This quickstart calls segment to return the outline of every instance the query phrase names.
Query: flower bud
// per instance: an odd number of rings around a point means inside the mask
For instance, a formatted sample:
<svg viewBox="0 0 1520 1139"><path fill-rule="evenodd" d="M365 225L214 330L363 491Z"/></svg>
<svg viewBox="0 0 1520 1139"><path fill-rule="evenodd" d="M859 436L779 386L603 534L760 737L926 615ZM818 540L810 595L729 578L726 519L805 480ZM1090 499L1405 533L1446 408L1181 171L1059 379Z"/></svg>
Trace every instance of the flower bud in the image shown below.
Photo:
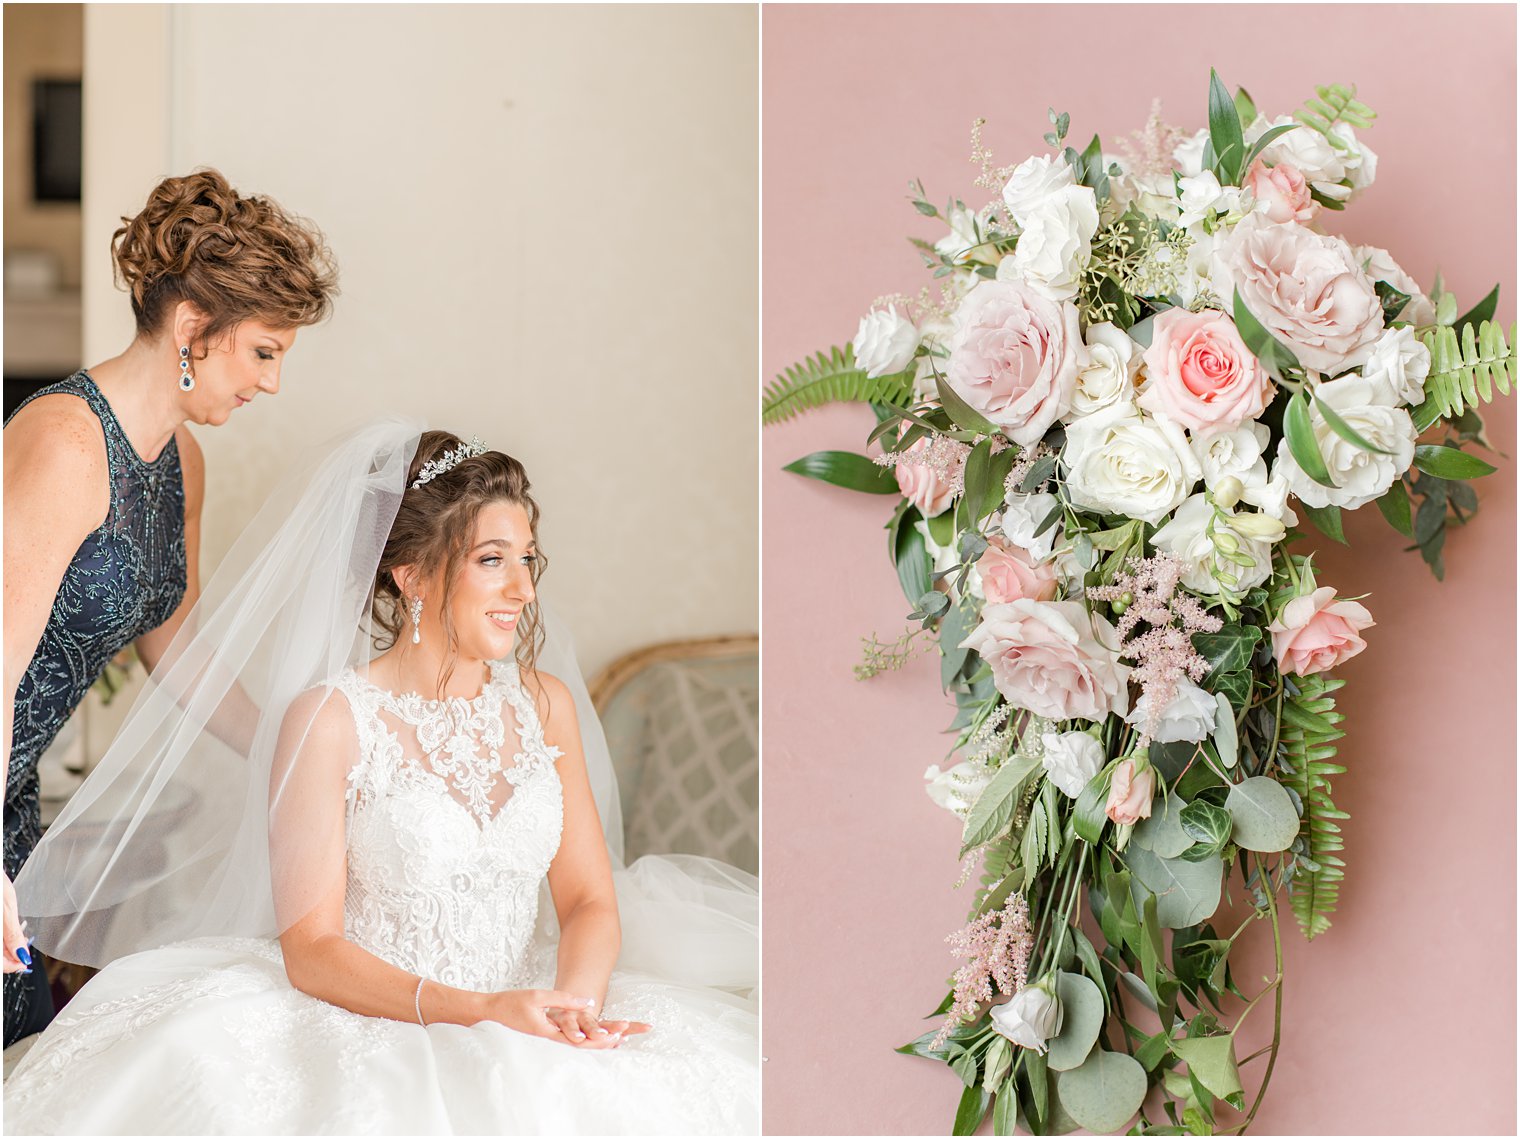
<svg viewBox="0 0 1520 1139"><path fill-rule="evenodd" d="M1227 554L1236 554L1240 548L1238 539L1232 534L1227 531L1218 531L1213 536L1213 543L1217 549Z"/></svg>
<svg viewBox="0 0 1520 1139"><path fill-rule="evenodd" d="M1215 504L1222 508L1227 510L1232 508L1239 502L1244 489L1241 480L1232 474L1223 478L1213 490L1213 499Z"/></svg>
<svg viewBox="0 0 1520 1139"><path fill-rule="evenodd" d="M1270 542L1280 541L1286 534L1286 528L1280 520L1264 513L1234 515L1227 521L1230 527L1243 537Z"/></svg>
<svg viewBox="0 0 1520 1139"><path fill-rule="evenodd" d="M1060 1033L1063 1022L1063 1008L1055 994L1053 977L1048 975L1038 983L1024 986L1006 1004L992 1006L989 1013L994 1029L1015 1044L1033 1049L1042 1055L1046 1052L1048 1041Z"/></svg>

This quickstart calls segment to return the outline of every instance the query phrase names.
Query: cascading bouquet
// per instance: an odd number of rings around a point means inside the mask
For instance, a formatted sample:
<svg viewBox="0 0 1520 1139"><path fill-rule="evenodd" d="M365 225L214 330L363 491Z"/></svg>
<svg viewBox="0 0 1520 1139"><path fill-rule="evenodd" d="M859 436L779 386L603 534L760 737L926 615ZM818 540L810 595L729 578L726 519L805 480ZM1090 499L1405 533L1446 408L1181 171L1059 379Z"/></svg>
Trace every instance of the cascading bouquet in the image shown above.
<svg viewBox="0 0 1520 1139"><path fill-rule="evenodd" d="M1120 158L1065 146L1069 117L1051 111L1050 154L996 169L975 125L972 158L993 201L978 210L954 199L941 212L914 183L913 207L950 227L935 243L915 240L940 289L876 301L852 342L789 368L763 395L765 423L838 399L870 403L881 455L815 452L785 469L859 491L902 496L888 526L890 551L917 624L893 645L869 640L862 676L899 665L922 644L938 644L942 685L956 698L954 766L928 769L928 794L962 819L965 874L983 868L967 926L948 939L960 965L933 1030L899 1050L949 1063L965 1085L953 1131L970 1135L991 1111L996 1134L1122 1130L1139 1111L1138 1134L1245 1132L1264 1095L1281 1036L1281 891L1307 938L1327 929L1343 875L1337 810L1329 795L1340 728L1331 669L1363 649L1370 611L1317 580L1310 555L1288 552L1302 513L1325 537L1342 542L1341 512L1373 503L1441 577L1443 534L1478 508L1468 480L1496 469L1469 450L1488 447L1478 407L1513 386L1516 359L1494 317L1498 288L1464 316L1438 280L1427 296L1382 248L1354 247L1318 227L1372 184L1377 158L1355 134L1375 118L1349 88L1324 87L1296 115L1270 120L1211 75L1207 128L1189 136L1153 115ZM1234 984L1230 949L1258 918L1271 923L1277 975L1250 998ZM1239 1058L1234 1033L1269 992L1277 1006L1271 1045ZM1238 930L1211 925L1231 875L1255 905ZM1219 1100L1246 1111L1239 1065L1267 1056L1251 1110L1235 1125L1216 1120ZM1158 1083L1167 1120L1147 1118L1143 1101ZM1222 1005L1228 993L1247 1001L1230 1026Z"/></svg>

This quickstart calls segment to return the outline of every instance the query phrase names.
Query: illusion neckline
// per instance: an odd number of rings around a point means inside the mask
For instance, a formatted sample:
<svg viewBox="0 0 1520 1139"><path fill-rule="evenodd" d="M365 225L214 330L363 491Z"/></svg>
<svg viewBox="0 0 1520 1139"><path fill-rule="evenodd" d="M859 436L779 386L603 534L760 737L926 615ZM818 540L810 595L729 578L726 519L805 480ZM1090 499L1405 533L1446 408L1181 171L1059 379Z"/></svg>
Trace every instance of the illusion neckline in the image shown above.
<svg viewBox="0 0 1520 1139"><path fill-rule="evenodd" d="M484 701L495 689L508 687L516 663L493 660L487 662L490 674L477 695L470 697L428 698L414 691L397 693L376 683L365 673L356 669L351 670L356 679L376 692L399 705L404 702L415 702L426 709L437 709L461 706L472 708Z"/></svg>

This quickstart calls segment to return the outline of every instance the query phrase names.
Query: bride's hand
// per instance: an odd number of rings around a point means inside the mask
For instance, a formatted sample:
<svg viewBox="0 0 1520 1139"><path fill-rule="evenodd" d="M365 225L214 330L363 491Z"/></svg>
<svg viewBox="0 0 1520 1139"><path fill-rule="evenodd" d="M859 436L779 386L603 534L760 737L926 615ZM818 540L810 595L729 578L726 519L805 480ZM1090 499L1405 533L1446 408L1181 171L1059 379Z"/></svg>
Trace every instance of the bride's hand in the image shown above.
<svg viewBox="0 0 1520 1139"><path fill-rule="evenodd" d="M527 1034L570 1043L560 1029L547 1015L548 1010L585 1009L595 1004L592 998L580 997L563 991L535 990L512 990L491 994L486 998L485 1018Z"/></svg>
<svg viewBox="0 0 1520 1139"><path fill-rule="evenodd" d="M29 972L30 964L27 941L19 920L19 908L14 887L8 875L4 875L3 892L3 973L18 973Z"/></svg>
<svg viewBox="0 0 1520 1139"><path fill-rule="evenodd" d="M603 1049L617 1047L629 1036L650 1031L650 1025L640 1022L620 1020L599 1020L592 1012L570 1009L550 1009L547 1015L550 1021L557 1025L566 1039L577 1047Z"/></svg>

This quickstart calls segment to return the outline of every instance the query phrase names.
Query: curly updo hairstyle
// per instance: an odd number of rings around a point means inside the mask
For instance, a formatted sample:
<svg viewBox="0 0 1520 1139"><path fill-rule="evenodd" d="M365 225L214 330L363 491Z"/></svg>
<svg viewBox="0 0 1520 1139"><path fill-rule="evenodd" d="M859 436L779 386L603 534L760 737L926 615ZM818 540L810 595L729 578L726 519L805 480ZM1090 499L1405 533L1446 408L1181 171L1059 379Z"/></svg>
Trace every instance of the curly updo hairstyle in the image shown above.
<svg viewBox="0 0 1520 1139"><path fill-rule="evenodd" d="M396 583L393 570L413 565L426 580L441 572L443 595L436 599L450 647L457 648L457 636L448 615L453 586L463 568L479 512L489 504L503 501L517 504L526 511L535 543L538 535L539 508L530 493L530 482L520 461L495 450L465 460L418 487L412 487L424 464L464 445L458 436L446 431L430 430L422 435L407 474L406 488L380 559L374 584L372 614L377 628L376 647L383 650L399 642L409 618L407 603ZM535 677L536 660L545 638L537 600L524 607L518 622L514 654L524 679ZM541 548L530 572L535 588L548 563ZM440 678L440 689L447 681L451 665Z"/></svg>
<svg viewBox="0 0 1520 1139"><path fill-rule="evenodd" d="M166 178L153 189L143 209L114 232L111 244L116 281L128 289L139 335L157 334L177 303L188 300L210 319L196 340L202 345L246 320L254 319L278 328L304 327L324 320L338 291L336 265L321 233L312 223L289 214L269 198L240 195L217 170L203 169L186 176Z"/></svg>

